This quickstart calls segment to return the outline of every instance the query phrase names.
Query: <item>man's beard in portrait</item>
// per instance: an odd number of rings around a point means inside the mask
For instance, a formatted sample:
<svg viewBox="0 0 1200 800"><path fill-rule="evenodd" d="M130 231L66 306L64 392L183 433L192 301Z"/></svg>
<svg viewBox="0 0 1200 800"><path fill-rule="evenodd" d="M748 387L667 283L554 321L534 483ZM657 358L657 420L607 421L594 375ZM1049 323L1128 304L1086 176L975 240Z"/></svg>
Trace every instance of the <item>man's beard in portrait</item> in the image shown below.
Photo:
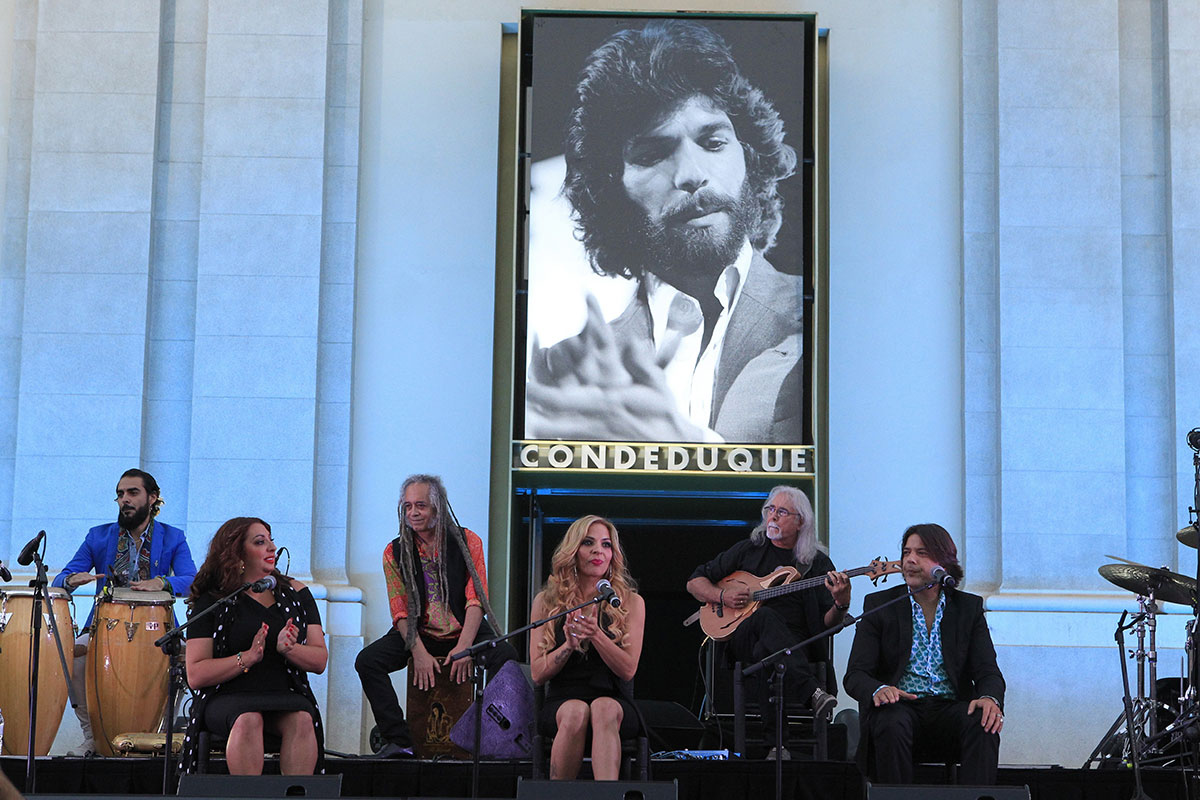
<svg viewBox="0 0 1200 800"><path fill-rule="evenodd" d="M147 519L152 507L148 504L134 510L130 515L125 514L123 508L118 514L118 524L121 529L131 531L135 530L141 526Z"/></svg>
<svg viewBox="0 0 1200 800"><path fill-rule="evenodd" d="M749 234L760 222L760 208L748 181L744 181L739 198L708 189L702 189L675 206L666 210L661 221L652 221L638 208L631 203L630 213L636 216L627 227L626 241L631 263L640 265L643 269L684 292L709 291L722 271L735 261ZM687 220L713 211L725 211L729 216L729 225L722 232L711 226L693 227L686 225Z"/></svg>

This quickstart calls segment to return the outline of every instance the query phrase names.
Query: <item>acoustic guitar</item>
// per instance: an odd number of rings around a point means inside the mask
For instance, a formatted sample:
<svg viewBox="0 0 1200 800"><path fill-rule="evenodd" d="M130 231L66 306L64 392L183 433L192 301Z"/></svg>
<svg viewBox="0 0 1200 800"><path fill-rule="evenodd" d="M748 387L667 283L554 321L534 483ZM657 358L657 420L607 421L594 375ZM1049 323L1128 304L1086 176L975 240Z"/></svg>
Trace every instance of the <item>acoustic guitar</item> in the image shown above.
<svg viewBox="0 0 1200 800"><path fill-rule="evenodd" d="M699 619L703 632L713 639L720 641L729 638L741 623L752 615L764 601L788 594L824 585L825 575L799 580L799 572L794 567L782 567L765 577L759 577L744 571L735 571L716 584L721 589L730 590L746 586L752 589L751 601L743 608L734 610L717 603L706 603L699 609ZM874 584L882 577L901 571L901 561L887 561L881 556L866 566L844 571L848 577L867 575Z"/></svg>

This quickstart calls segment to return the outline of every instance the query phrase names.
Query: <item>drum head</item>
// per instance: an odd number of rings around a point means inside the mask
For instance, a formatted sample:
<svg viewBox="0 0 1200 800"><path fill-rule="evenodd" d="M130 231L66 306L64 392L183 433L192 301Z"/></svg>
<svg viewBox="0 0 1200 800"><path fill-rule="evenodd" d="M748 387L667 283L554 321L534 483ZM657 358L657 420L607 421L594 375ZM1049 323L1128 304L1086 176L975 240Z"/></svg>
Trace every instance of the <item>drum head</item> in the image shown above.
<svg viewBox="0 0 1200 800"><path fill-rule="evenodd" d="M119 588L112 588L111 601L124 604L141 605L169 605L175 601L173 595L164 591L141 591L128 588Z"/></svg>

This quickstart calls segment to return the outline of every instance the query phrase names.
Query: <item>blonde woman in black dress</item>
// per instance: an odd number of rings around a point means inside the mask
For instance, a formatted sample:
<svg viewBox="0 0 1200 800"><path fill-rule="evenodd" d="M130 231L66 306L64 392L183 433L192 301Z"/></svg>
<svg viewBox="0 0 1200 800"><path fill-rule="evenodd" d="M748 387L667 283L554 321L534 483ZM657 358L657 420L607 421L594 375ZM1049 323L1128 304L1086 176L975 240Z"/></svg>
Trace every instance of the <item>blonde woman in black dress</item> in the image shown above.
<svg viewBox="0 0 1200 800"><path fill-rule="evenodd" d="M592 771L597 781L618 779L622 738L636 735L640 725L632 701L632 680L638 668L643 642L645 606L628 571L615 526L607 519L588 515L572 524L552 557L551 576L532 604L531 619L541 619L594 598L598 580L608 579L621 603L616 609L606 602L571 614L530 633L530 661L534 683L546 686L546 698L538 724L544 734L554 736L551 752L550 778L574 780L580 770L587 738L591 738Z"/></svg>

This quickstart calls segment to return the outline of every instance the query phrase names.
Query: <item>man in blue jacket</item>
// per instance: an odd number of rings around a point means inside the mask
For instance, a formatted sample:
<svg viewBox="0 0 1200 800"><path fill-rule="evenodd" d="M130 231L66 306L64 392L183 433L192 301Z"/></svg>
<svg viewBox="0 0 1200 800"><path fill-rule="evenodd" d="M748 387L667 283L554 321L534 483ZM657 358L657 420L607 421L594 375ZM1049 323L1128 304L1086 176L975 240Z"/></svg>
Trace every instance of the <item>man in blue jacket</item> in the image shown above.
<svg viewBox="0 0 1200 800"><path fill-rule="evenodd" d="M74 556L52 582L53 586L73 591L84 584L97 580L97 595L109 584L139 591L167 592L173 595L187 597L196 569L182 529L156 521L156 516L162 505L159 486L152 475L139 469L129 469L122 475L117 485L115 499L119 508L117 522L91 528ZM75 709L85 736L82 746L73 750L71 754L93 755L96 751L87 712L84 682L85 656L76 656L72 682L80 703ZM86 649L93 609L76 644Z"/></svg>

